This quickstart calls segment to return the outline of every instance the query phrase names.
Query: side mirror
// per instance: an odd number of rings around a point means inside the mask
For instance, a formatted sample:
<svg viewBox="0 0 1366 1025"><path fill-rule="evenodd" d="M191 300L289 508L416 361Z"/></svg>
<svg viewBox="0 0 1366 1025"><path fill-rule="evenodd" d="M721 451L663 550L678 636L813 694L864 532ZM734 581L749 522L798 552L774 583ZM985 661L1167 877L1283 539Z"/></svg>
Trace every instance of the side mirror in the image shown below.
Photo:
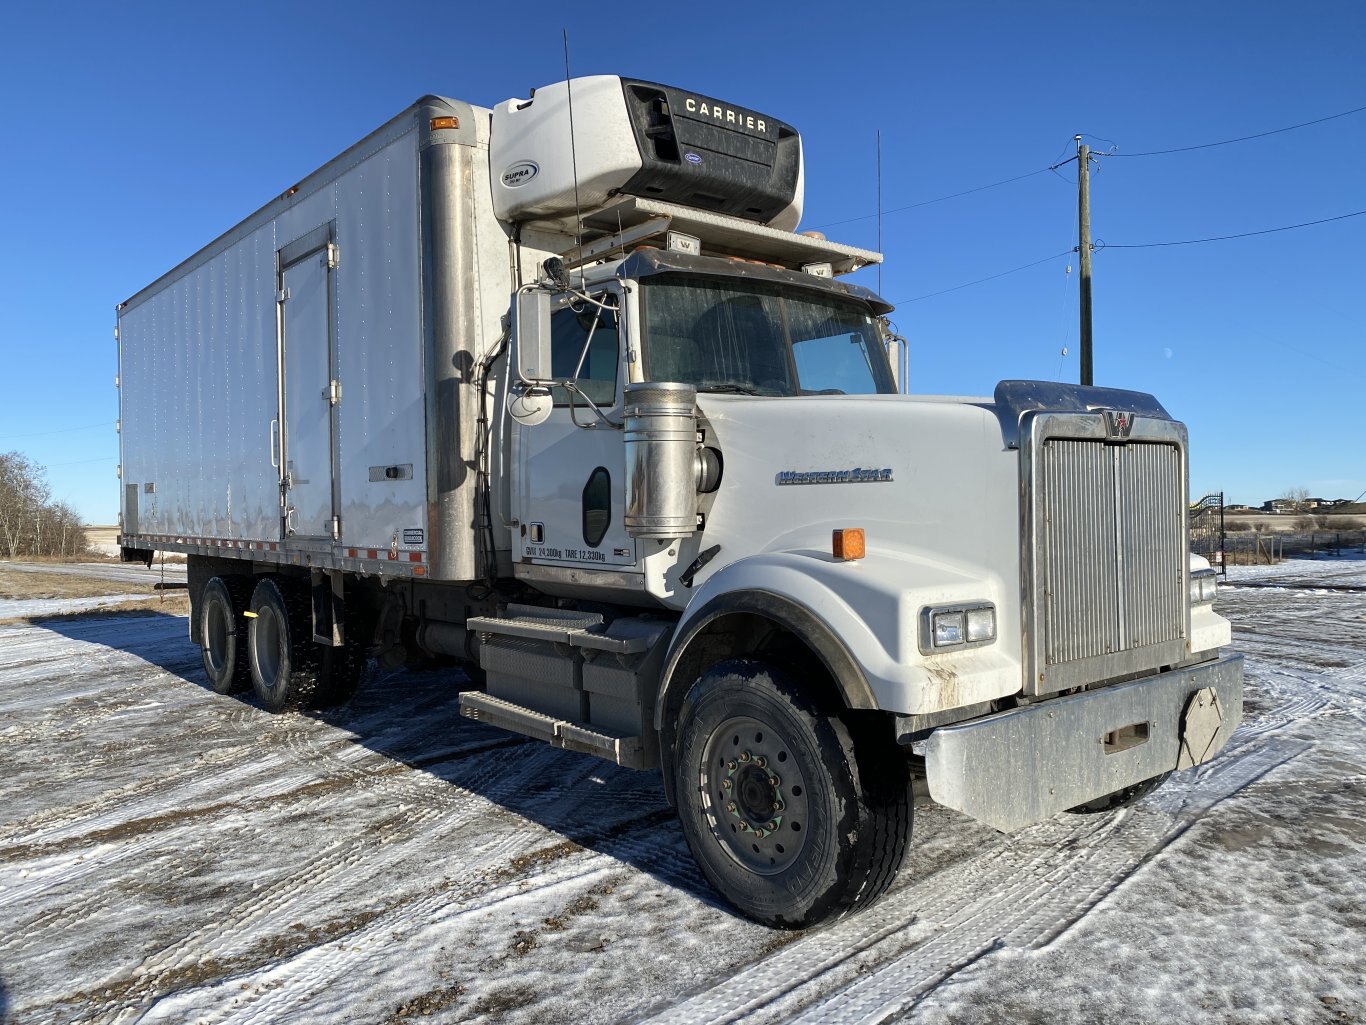
<svg viewBox="0 0 1366 1025"><path fill-rule="evenodd" d="M516 293L515 335L518 375L527 384L553 381L551 345L550 295L540 287Z"/></svg>

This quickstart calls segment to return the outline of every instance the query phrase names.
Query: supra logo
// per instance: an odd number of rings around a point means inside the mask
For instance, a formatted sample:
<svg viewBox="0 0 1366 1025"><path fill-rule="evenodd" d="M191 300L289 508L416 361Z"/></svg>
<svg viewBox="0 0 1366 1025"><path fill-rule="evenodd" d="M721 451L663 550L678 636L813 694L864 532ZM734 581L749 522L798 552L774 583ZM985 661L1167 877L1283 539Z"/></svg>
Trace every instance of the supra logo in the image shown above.
<svg viewBox="0 0 1366 1025"><path fill-rule="evenodd" d="M523 186L537 176L539 168L535 162L529 161L524 161L513 164L502 173L501 178L502 183L505 187L512 188Z"/></svg>

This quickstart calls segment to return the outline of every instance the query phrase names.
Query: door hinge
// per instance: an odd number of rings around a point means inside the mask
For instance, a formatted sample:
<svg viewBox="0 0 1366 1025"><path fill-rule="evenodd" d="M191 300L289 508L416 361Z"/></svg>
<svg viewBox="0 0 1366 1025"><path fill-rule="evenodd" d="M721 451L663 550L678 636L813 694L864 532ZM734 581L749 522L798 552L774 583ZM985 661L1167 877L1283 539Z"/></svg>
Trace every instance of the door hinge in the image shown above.
<svg viewBox="0 0 1366 1025"><path fill-rule="evenodd" d="M342 385L338 380L332 379L323 393L323 397L328 400L330 405L335 406L342 400Z"/></svg>
<svg viewBox="0 0 1366 1025"><path fill-rule="evenodd" d="M277 291L277 302L282 303L286 301L290 298L290 292L288 288L282 288Z"/></svg>
<svg viewBox="0 0 1366 1025"><path fill-rule="evenodd" d="M326 264L328 269L336 269L339 265L339 246L334 242L327 243L326 258Z"/></svg>
<svg viewBox="0 0 1366 1025"><path fill-rule="evenodd" d="M331 519L331 533L333 541L339 541L341 538L341 517L335 514Z"/></svg>

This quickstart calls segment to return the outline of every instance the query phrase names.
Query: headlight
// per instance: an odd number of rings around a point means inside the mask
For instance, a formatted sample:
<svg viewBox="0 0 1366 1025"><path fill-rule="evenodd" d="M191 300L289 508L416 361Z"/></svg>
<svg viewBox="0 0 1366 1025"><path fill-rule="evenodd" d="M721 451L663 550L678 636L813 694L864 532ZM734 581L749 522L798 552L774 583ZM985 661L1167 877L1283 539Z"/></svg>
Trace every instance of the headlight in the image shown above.
<svg viewBox="0 0 1366 1025"><path fill-rule="evenodd" d="M1212 569L1200 569L1192 572L1190 576L1189 591L1189 601L1193 605L1214 603L1217 590L1217 578L1216 571Z"/></svg>
<svg viewBox="0 0 1366 1025"><path fill-rule="evenodd" d="M989 603L975 603L922 608L920 619L920 649L923 654L929 654L990 643L996 639L996 624L994 606Z"/></svg>

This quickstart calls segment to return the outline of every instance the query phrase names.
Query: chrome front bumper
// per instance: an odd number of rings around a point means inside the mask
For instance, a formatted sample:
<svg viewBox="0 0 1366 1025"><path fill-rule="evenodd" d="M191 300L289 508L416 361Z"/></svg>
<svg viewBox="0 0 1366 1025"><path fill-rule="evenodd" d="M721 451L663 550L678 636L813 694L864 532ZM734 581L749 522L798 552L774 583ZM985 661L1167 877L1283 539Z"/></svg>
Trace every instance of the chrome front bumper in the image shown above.
<svg viewBox="0 0 1366 1025"><path fill-rule="evenodd" d="M1243 656L1229 655L1214 661L1107 688L1032 704L964 723L937 729L927 738L925 752L931 798L1002 830L1013 830L1163 773L1210 760L1226 743L1242 717Z"/></svg>

